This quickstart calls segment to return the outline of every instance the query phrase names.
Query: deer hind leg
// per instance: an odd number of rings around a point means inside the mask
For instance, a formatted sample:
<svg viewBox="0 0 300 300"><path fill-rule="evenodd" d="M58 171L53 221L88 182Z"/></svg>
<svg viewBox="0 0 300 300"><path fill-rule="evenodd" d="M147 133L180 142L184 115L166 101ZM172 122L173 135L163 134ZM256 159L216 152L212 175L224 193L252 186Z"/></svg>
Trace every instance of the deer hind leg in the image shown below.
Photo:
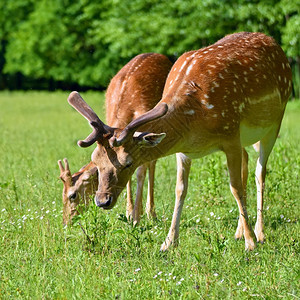
<svg viewBox="0 0 300 300"><path fill-rule="evenodd" d="M247 200L246 202L247 196L247 188L248 170L248 154L245 149L246 148L242 148L242 176L243 194L243 198L245 206L247 205ZM243 236L243 224L241 216L239 216L238 226L235 234L235 238L237 239L241 239Z"/></svg>
<svg viewBox="0 0 300 300"><path fill-rule="evenodd" d="M186 196L188 187L188 178L191 164L191 160L186 156L182 153L176 153L177 163L177 172L176 193L176 197L174 210L170 229L166 239L162 245L160 251L166 251L172 244L177 245L178 241L179 233L180 218L183 206L184 200Z"/></svg>
<svg viewBox="0 0 300 300"><path fill-rule="evenodd" d="M257 219L255 227L255 234L258 242L263 243L265 239L264 231L263 226L263 198L265 186L266 168L267 162L276 140L279 131L276 127L276 130L271 131L260 141L258 149L259 149L259 157L257 163L255 175L256 184L257 188Z"/></svg>
<svg viewBox="0 0 300 300"><path fill-rule="evenodd" d="M227 162L230 176L230 188L233 195L238 205L239 211L239 217L241 225L242 226L245 240L245 250L254 250L255 246L254 234L251 227L249 223L245 200L243 194L242 171L242 149L239 140L237 143L228 145L227 149L223 148L227 158Z"/></svg>
<svg viewBox="0 0 300 300"><path fill-rule="evenodd" d="M143 193L143 188L146 175L147 167L148 169L148 164L145 164L139 167L138 167L136 175L137 177L137 184L136 197L133 211L132 212L132 220L134 224L138 224L140 222L140 218L143 212L143 205L142 201Z"/></svg>
<svg viewBox="0 0 300 300"><path fill-rule="evenodd" d="M127 198L126 215L127 219L131 218L133 209L132 191L131 186L131 178L130 178L127 184Z"/></svg>
<svg viewBox="0 0 300 300"><path fill-rule="evenodd" d="M149 167L148 188L147 200L146 207L146 211L148 218L154 218L158 217L156 215L154 201L154 178L156 161L152 161L149 163Z"/></svg>

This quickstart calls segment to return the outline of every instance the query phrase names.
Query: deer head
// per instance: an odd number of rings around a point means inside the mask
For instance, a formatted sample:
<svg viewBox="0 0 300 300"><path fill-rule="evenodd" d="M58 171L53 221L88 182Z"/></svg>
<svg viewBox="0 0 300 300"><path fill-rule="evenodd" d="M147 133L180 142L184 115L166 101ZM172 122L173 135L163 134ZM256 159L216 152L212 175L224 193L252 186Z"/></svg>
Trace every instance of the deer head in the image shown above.
<svg viewBox="0 0 300 300"><path fill-rule="evenodd" d="M63 223L66 225L71 221L73 217L81 212L81 208L80 205L88 205L90 201L90 196L94 194L97 188L98 176L97 168L92 162L82 168L77 172L72 175L69 166L68 160L65 157L64 162L65 167L60 159L58 162L58 164L60 171L60 178L63 183Z"/></svg>
<svg viewBox="0 0 300 300"><path fill-rule="evenodd" d="M165 133L158 133L136 132L138 128L148 123L161 117L166 114L168 109L167 104L161 103L145 114L129 123L124 129L110 127L104 124L98 117L95 112L91 109L77 92L72 92L68 99L69 104L71 105L89 121L93 131L85 140L77 142L80 147L88 147L97 141L97 146L92 155L92 160L97 167L100 174L99 179L98 189L96 193L95 200L96 205L105 209L110 209L114 206L119 195L126 185L130 177L136 168L140 165L139 160L145 153L143 149L154 147L162 141L165 136ZM150 151L148 151L148 157L147 161L152 161Z"/></svg>

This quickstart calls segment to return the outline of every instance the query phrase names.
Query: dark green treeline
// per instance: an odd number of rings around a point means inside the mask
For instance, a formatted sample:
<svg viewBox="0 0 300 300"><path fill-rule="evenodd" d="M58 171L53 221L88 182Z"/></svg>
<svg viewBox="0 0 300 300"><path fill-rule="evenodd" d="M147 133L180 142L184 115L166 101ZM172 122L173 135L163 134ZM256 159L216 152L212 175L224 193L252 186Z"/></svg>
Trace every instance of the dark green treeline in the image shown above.
<svg viewBox="0 0 300 300"><path fill-rule="evenodd" d="M97 0L1 0L0 5L0 89L22 89L32 88L47 89L64 88L69 89L74 87L83 88L104 89L115 73L134 56L143 52L157 52L165 54L174 60L184 52L211 44L227 34L239 31L259 31L273 36L285 51L293 67L295 92L299 98L300 16L300 0L265 0L259 1L237 0L188 0Z"/></svg>

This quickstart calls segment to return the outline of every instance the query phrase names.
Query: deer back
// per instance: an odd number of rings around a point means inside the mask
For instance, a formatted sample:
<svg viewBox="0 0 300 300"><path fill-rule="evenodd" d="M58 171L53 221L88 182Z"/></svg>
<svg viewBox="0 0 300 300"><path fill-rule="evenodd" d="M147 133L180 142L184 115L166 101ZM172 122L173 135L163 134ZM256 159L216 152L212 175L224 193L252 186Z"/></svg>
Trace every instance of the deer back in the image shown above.
<svg viewBox="0 0 300 300"><path fill-rule="evenodd" d="M245 133L251 129L256 131L252 137L246 138L241 131L243 145L256 143L258 137L271 126L281 121L283 112L291 91L291 70L284 52L272 38L260 33L249 33L243 32L227 36L211 46L195 51L188 52L181 56L170 71L165 87L162 102L168 103L171 120L168 122L179 124L179 132L184 133L201 135L200 131L207 137L230 136L235 135L239 129L246 128Z"/></svg>
<svg viewBox="0 0 300 300"><path fill-rule="evenodd" d="M167 76L171 68L172 64L168 58L162 54L152 53L145 53L135 57L122 68L112 79L107 89L106 96L106 120L108 125L112 127L123 128L134 119L153 108L161 99L164 86Z"/></svg>

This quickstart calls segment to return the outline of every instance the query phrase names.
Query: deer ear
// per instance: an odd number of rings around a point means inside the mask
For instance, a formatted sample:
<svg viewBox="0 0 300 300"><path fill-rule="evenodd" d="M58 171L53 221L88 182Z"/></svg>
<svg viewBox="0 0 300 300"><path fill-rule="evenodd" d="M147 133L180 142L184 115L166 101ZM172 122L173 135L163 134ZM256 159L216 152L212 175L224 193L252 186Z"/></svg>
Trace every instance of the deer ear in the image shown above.
<svg viewBox="0 0 300 300"><path fill-rule="evenodd" d="M144 147L153 147L160 143L165 137L167 135L164 133L157 134L153 133L140 133L138 137L134 137L138 139L138 144Z"/></svg>

